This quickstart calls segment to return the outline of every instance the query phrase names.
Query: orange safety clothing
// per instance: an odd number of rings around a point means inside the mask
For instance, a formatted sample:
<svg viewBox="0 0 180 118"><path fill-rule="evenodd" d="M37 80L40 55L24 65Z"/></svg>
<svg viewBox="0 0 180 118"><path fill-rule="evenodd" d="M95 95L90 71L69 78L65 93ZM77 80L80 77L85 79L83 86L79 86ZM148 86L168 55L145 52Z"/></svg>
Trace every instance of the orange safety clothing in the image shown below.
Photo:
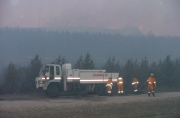
<svg viewBox="0 0 180 118"><path fill-rule="evenodd" d="M150 93L151 91L154 97L154 89L156 86L156 81L154 77L155 76L151 76L147 79L148 87L148 94L150 97Z"/></svg>
<svg viewBox="0 0 180 118"><path fill-rule="evenodd" d="M124 92L123 89L123 78L122 77L118 77L117 79L117 83L118 93L123 93Z"/></svg>
<svg viewBox="0 0 180 118"><path fill-rule="evenodd" d="M137 79L138 78L133 77L135 78L132 78L132 84L134 87L134 92L137 92L138 91L137 87L139 83Z"/></svg>
<svg viewBox="0 0 180 118"><path fill-rule="evenodd" d="M112 78L111 79L110 77L106 83L107 93L110 94L111 94L112 89L113 85Z"/></svg>

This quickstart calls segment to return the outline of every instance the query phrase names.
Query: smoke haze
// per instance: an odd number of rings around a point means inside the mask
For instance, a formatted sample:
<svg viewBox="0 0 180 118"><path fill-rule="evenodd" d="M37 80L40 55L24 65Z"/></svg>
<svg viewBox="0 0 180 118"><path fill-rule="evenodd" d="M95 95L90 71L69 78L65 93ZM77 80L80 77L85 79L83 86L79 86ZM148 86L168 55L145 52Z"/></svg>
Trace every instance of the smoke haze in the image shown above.
<svg viewBox="0 0 180 118"><path fill-rule="evenodd" d="M49 29L76 29L81 28L85 29L92 28L97 28L117 30L121 29L128 26L138 27L141 32L145 34L151 31L155 34L158 35L180 36L180 13L179 15L180 10L179 5L180 7L180 2L177 0L169 1L171 0L152 0L148 1L144 0L50 0L0 0L0 27L29 27L33 28L42 27Z"/></svg>

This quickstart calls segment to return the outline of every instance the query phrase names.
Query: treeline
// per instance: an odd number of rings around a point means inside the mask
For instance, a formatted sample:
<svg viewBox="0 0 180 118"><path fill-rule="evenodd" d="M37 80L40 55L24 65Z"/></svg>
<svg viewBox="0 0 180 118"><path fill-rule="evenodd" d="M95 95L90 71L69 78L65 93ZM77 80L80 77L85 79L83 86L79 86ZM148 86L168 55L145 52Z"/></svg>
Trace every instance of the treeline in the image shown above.
<svg viewBox="0 0 180 118"><path fill-rule="evenodd" d="M154 74L157 81L157 84L158 88L164 88L167 90L171 88L180 89L180 58L179 58L172 60L170 56L168 55L165 59L161 59L157 62L155 62L149 63L147 58L145 56L141 61L130 59L128 59L125 64L120 64L119 60L114 56L107 59L105 64L98 68L96 68L95 64L89 52L84 56L82 54L77 61L73 64L73 68L84 69L104 69L108 72L119 72L120 76L122 76L124 80L125 91L131 89L131 81L132 77L134 77L138 78L140 82L140 86L144 85L144 84L151 73L153 73ZM30 93L36 91L35 84L35 77L37 77L42 64L41 57L40 59L39 55L35 55L35 56L27 67L21 67L17 65L12 62L9 63L7 67L3 73L3 83L0 88L1 88L1 94L12 93ZM59 64L61 65L69 62L63 57L59 56L57 59L52 62L53 63Z"/></svg>
<svg viewBox="0 0 180 118"><path fill-rule="evenodd" d="M40 54L42 60L48 57L56 57L60 54L66 57L69 61L74 63L77 58L78 58L80 54L86 54L87 51L90 52L93 58L97 63L101 64L105 63L107 57L111 57L114 55L123 62L130 58L134 58L140 60L146 56L150 62L155 61L161 58L165 58L167 55L171 55L172 58L177 58L174 56L179 56L180 44L180 37L156 36L124 36L120 34L116 33L116 34L97 32L93 33L87 32L80 32L58 31L50 31L42 29L12 28L2 28L0 31L0 63L9 63L12 59L14 62L23 64L27 62L25 58L27 56L34 56L34 54Z"/></svg>

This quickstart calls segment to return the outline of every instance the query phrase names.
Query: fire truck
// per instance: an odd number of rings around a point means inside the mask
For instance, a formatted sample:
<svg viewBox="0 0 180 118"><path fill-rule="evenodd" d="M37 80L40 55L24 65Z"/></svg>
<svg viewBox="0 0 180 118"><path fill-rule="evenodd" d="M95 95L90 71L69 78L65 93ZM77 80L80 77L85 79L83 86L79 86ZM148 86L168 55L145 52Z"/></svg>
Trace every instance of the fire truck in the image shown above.
<svg viewBox="0 0 180 118"><path fill-rule="evenodd" d="M71 65L70 63L66 63L61 66L57 64L47 64L42 66L39 73L39 76L35 78L35 80L36 88L44 90L46 94L50 97L57 97L62 92L75 92L79 91L81 92L83 91L89 93L94 93L101 94L104 92L106 92L106 83L109 77L110 79L110 76L115 83L119 75L119 73L106 73L106 70L98 70L72 69Z"/></svg>

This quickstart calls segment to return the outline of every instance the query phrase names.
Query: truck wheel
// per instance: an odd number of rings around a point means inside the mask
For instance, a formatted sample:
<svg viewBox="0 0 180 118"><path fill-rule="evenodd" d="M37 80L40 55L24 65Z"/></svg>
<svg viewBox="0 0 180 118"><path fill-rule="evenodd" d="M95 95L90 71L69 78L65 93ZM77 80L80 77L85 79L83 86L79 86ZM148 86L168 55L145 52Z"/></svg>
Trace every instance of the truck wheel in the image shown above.
<svg viewBox="0 0 180 118"><path fill-rule="evenodd" d="M99 95L102 95L104 93L105 89L103 86L99 85L100 86L96 86L95 89L95 93Z"/></svg>
<svg viewBox="0 0 180 118"><path fill-rule="evenodd" d="M46 92L49 97L58 97L59 95L59 89L57 85L49 85Z"/></svg>

